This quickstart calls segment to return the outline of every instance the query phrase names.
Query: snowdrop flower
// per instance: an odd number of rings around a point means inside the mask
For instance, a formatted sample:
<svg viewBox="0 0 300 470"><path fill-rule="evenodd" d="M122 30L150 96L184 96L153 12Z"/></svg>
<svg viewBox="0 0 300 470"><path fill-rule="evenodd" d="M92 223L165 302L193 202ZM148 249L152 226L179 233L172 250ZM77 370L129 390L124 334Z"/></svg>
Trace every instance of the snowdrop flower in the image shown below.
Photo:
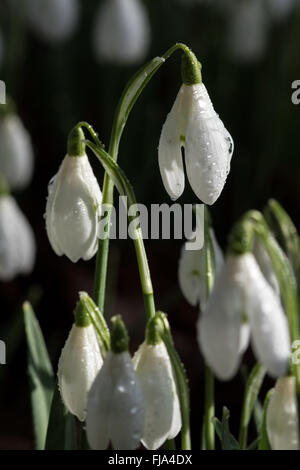
<svg viewBox="0 0 300 470"><path fill-rule="evenodd" d="M30 182L33 172L33 150L30 136L28 132L25 128L20 118L14 112L8 112L0 119L0 140L1 144L0 149L0 171L4 176L8 183L11 189L16 190L25 188Z"/></svg>
<svg viewBox="0 0 300 470"><path fill-rule="evenodd" d="M112 350L107 353L102 367L92 386L88 397L87 416L87 438L92 449L99 450L106 449L110 441L115 450L132 450L137 447L143 434L144 426L144 403L141 388L132 364L128 349L128 338L126 329L120 317L114 317L111 343Z"/></svg>
<svg viewBox="0 0 300 470"><path fill-rule="evenodd" d="M75 320L67 340L61 354L58 366L58 384L62 399L67 409L73 414L77 416L80 421L84 421L86 416L87 395L103 363L98 341L94 327L91 322L83 303L79 301L76 307L75 314Z"/></svg>
<svg viewBox="0 0 300 470"><path fill-rule="evenodd" d="M290 341L288 325L280 300L263 275L253 255L249 252L242 254L229 254L217 279L205 310L198 323L198 342L207 362L220 380L228 380L234 376L238 369L242 355L248 345L250 332L253 350L257 358L267 369L270 375L276 377L286 374L290 352Z"/></svg>
<svg viewBox="0 0 300 470"><path fill-rule="evenodd" d="M84 138L83 131L78 129L70 133L68 152L61 165L57 174L51 181L48 189L49 193L46 208L46 228L49 240L52 247L56 254L60 256L64 254L73 262L77 262L80 258L87 260L93 257L97 250L98 242L98 224L101 212L101 205L102 197L100 189L91 167L84 149L84 145L80 144L77 148L77 143ZM75 147L71 147L74 137Z"/></svg>
<svg viewBox="0 0 300 470"><path fill-rule="evenodd" d="M73 33L78 23L79 17L79 7L78 0L26 0L26 5L25 12L28 22L38 35L43 39L51 43L56 43L68 39Z"/></svg>
<svg viewBox="0 0 300 470"><path fill-rule="evenodd" d="M271 396L267 411L267 432L270 443L273 450L299 450L298 419L296 393L296 384L295 377L291 376L287 377L282 377L277 380L273 393Z"/></svg>
<svg viewBox="0 0 300 470"><path fill-rule="evenodd" d="M8 281L20 274L28 274L32 271L35 259L35 242L33 232L27 220L21 211L13 197L3 191L3 184L0 193L0 279L3 281Z"/></svg>
<svg viewBox="0 0 300 470"><path fill-rule="evenodd" d="M186 250L186 243L182 248L179 263L178 277L180 288L187 302L193 306L200 305L201 312L205 308L207 297L206 270L206 265L205 246L200 250ZM215 260L215 269L216 275L218 275L223 264L223 253L216 239L213 229L209 230L214 250Z"/></svg>
<svg viewBox="0 0 300 470"><path fill-rule="evenodd" d="M159 334L156 330L155 319L150 322L147 328L147 336L146 340L140 347L133 357L133 364L140 382L145 404L145 424L142 442L147 449L154 450L158 449L168 439L174 438L179 432L181 428L181 414L175 379L169 356L165 345L161 339Z"/></svg>
<svg viewBox="0 0 300 470"><path fill-rule="evenodd" d="M260 0L239 0L231 12L229 18L227 45L228 51L232 59L237 62L250 63L258 61L264 56L267 47L269 32L269 24L265 9L264 3Z"/></svg>
<svg viewBox="0 0 300 470"><path fill-rule="evenodd" d="M183 193L185 182L184 169L182 157L182 146L184 149L185 161L188 179L193 190L200 200L207 204L213 204L218 198L223 188L230 169L230 163L233 151L233 140L214 109L206 89L202 81L199 63L193 53L183 55L183 66L182 70L183 82L174 104L163 126L160 138L158 152L160 173L166 190L174 201Z"/></svg>
<svg viewBox="0 0 300 470"><path fill-rule="evenodd" d="M93 46L96 58L100 61L122 64L133 64L144 59L149 47L150 41L150 25L147 13L141 1L139 0L106 0L101 4L96 17L93 32Z"/></svg>

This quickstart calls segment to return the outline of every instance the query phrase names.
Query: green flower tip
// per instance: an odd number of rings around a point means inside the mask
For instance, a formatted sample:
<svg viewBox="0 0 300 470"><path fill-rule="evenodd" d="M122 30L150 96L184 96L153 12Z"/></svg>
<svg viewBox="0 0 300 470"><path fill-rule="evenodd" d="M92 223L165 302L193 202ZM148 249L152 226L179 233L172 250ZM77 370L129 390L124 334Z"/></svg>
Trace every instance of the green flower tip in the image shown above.
<svg viewBox="0 0 300 470"><path fill-rule="evenodd" d="M186 52L182 55L181 72L182 76L182 80L185 85L189 85L200 84L202 83L201 64L197 59L197 58L193 52L189 51L190 52Z"/></svg>
<svg viewBox="0 0 300 470"><path fill-rule="evenodd" d="M238 255L246 254L252 250L254 231L253 222L243 217L233 228L229 236L229 252Z"/></svg>
<svg viewBox="0 0 300 470"><path fill-rule="evenodd" d="M118 316L114 316L111 320L113 325L111 336L111 349L115 354L119 354L128 351L129 343L129 338L127 330L125 325L120 315L116 315Z"/></svg>
<svg viewBox="0 0 300 470"><path fill-rule="evenodd" d="M161 324L161 320L158 315L156 315L147 323L146 332L146 343L149 345L156 345L160 343L162 341L161 336L162 325Z"/></svg>
<svg viewBox="0 0 300 470"><path fill-rule="evenodd" d="M75 324L77 327L81 327L83 328L88 326L91 324L91 320L86 307L85 304L84 300L80 298L80 299L77 303L74 312L75 320Z"/></svg>
<svg viewBox="0 0 300 470"><path fill-rule="evenodd" d="M8 184L7 183L3 175L0 172L0 196L8 195L10 193Z"/></svg>
<svg viewBox="0 0 300 470"><path fill-rule="evenodd" d="M68 138L67 151L68 155L71 157L79 157L84 155L85 153L85 146L84 142L83 142L85 138L84 133L81 127L76 127L71 130L71 131Z"/></svg>

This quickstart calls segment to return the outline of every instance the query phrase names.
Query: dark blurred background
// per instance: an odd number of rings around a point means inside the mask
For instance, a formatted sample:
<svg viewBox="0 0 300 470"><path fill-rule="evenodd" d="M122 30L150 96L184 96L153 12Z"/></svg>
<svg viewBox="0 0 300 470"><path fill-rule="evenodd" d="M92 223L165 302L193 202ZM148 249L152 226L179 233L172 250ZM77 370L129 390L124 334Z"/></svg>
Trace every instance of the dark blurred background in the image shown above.
<svg viewBox="0 0 300 470"><path fill-rule="evenodd" d="M263 32L257 32L253 26L241 28L244 37L232 39L233 18L237 22L242 15L237 14L241 1L161 0L144 1L151 26L151 45L143 61L131 66L101 63L95 59L91 43L93 19L102 0L79 1L79 19L74 31L65 40L48 42L29 26L22 11L25 7L25 1L0 0L0 28L3 41L3 56L0 71L0 78L6 82L7 91L15 100L19 114L32 139L35 157L34 177L29 187L15 197L33 227L37 245L37 257L34 270L31 275L0 284L0 339L7 343L7 364L0 367L0 449L32 449L33 443L29 389L26 368L26 347L22 315L20 306L27 297L32 301L42 328L55 370L60 352L72 324L72 312L80 289L92 294L95 261L72 263L65 257L56 256L48 241L45 229L44 215L48 182L56 172L66 152L66 141L69 130L81 119L90 122L99 133L101 140L108 145L114 111L123 88L130 77L146 60L163 53L176 42L184 42L190 46L202 63L203 79L215 107L236 143L230 174L223 193L211 210L216 233L223 250L232 223L245 211L252 208L261 209L270 197L278 199L290 214L298 228L300 221L300 170L299 147L300 107L291 103L292 82L300 78L300 2L283 15L275 14L266 0L264 8ZM157 163L157 149L160 131L181 84L180 69L180 53L176 53L161 69L142 94L131 115L121 143L119 161L134 186L138 201L144 204L170 202L162 184ZM157 306L168 314L177 347L188 373L191 389L193 444L198 448L203 410L203 361L196 342L196 325L198 311L187 304L179 290L177 278L178 262L182 241L146 241ZM106 315L123 314L130 333L132 353L143 339L144 322L143 304L133 246L131 240L111 241L110 250ZM243 378L239 375L228 383L218 382L216 388L217 414L220 419L223 404L231 410L231 430L237 436L243 392ZM243 41L254 40L261 34L258 51L243 55ZM195 197L187 184L179 203L195 203ZM90 160L101 183L104 173L92 155ZM249 349L244 359L249 369L255 362ZM241 51L234 51L234 42L240 46ZM267 381L264 390L273 384Z"/></svg>

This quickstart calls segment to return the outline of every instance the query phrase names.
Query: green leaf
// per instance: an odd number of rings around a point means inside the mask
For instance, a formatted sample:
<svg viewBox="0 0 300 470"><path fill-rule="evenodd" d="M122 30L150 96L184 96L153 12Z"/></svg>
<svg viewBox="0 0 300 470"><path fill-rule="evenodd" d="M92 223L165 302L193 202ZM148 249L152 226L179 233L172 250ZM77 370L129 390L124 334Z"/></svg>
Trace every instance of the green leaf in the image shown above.
<svg viewBox="0 0 300 470"><path fill-rule="evenodd" d="M68 412L63 403L60 394L57 383L56 385L52 400L50 414L45 447L46 450L74 450L77 448L76 443L76 420L74 416Z"/></svg>
<svg viewBox="0 0 300 470"><path fill-rule="evenodd" d="M271 389L266 395L266 397L264 402L263 415L262 424L261 428L259 445L258 446L258 450L271 450L271 448L268 437L267 430L267 423L266 425L267 419L267 411L269 403L269 401L273 391L273 389Z"/></svg>
<svg viewBox="0 0 300 470"><path fill-rule="evenodd" d="M249 424L258 395L264 378L266 373L266 369L261 364L257 363L252 370L249 377L247 381L245 392L242 414L241 420L239 442L240 440L240 448L244 450L247 446L247 436L248 428Z"/></svg>
<svg viewBox="0 0 300 470"><path fill-rule="evenodd" d="M30 303L26 301L23 305L24 320L28 349L28 367L31 389L31 399L33 418L35 441L35 445L38 450L44 449L52 398L54 386L53 372L44 340L40 327Z"/></svg>
<svg viewBox="0 0 300 470"><path fill-rule="evenodd" d="M225 407L223 407L222 422L219 421L218 418L214 418L214 423L216 431L217 434L221 442L221 446L223 450L239 450L239 443L231 433L229 429L229 420L230 414L229 410Z"/></svg>

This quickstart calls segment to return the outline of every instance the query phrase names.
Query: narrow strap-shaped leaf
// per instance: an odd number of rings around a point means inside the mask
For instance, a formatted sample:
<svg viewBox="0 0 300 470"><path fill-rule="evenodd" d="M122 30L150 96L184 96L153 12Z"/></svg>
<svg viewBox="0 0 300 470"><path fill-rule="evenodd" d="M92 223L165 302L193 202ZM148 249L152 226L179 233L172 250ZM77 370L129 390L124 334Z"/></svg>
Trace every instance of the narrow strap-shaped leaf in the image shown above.
<svg viewBox="0 0 300 470"><path fill-rule="evenodd" d="M264 405L262 423L260 435L260 439L258 447L258 450L271 450L271 448L268 437L267 430L267 411L269 403L269 401L273 391L273 389L271 389L266 395L264 403Z"/></svg>
<svg viewBox="0 0 300 470"><path fill-rule="evenodd" d="M222 419L222 423L216 418L214 418L214 423L216 431L217 434L221 442L221 446L223 450L238 450L239 448L239 443L231 433L229 427L229 420L230 414L229 410L225 407L223 407Z"/></svg>
<svg viewBox="0 0 300 470"><path fill-rule="evenodd" d="M51 406L49 421L47 432L45 450L76 450L76 420L74 416L69 413L63 404L57 384L53 396Z"/></svg>
<svg viewBox="0 0 300 470"><path fill-rule="evenodd" d="M266 373L266 369L261 364L257 363L252 370L249 377L247 381L242 412L241 420L239 441L240 443L240 449L244 450L247 446L248 427L261 386Z"/></svg>
<svg viewBox="0 0 300 470"><path fill-rule="evenodd" d="M23 305L24 320L28 349L28 367L31 389L31 399L33 418L35 441L36 449L40 450L44 449L52 398L54 386L53 372L47 350L41 330L32 308L29 302L25 302Z"/></svg>

